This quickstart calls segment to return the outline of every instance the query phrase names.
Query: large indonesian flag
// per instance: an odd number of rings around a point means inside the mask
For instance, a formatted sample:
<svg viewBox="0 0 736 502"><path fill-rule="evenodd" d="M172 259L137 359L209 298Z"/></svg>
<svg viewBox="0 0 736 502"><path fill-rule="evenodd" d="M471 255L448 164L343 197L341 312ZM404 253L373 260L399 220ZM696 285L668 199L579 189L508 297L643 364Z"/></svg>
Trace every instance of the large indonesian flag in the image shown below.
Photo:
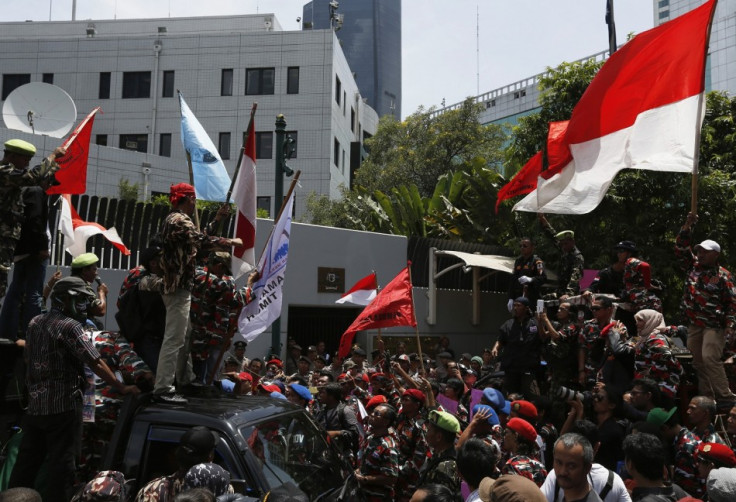
<svg viewBox="0 0 736 502"><path fill-rule="evenodd" d="M242 239L243 247L233 248L232 259L232 271L235 279L252 270L255 265L255 256L254 251L255 245L257 213L256 162L256 146L254 124L249 129L249 134L247 138L240 167L234 187L233 194L233 199L237 209L233 237Z"/></svg>
<svg viewBox="0 0 736 502"><path fill-rule="evenodd" d="M69 136L62 145L67 149L66 154L56 160L60 168L55 174L55 178L59 184L51 187L45 192L49 194L82 194L86 192L86 183L90 141L95 115L102 109L96 106Z"/></svg>
<svg viewBox="0 0 736 502"><path fill-rule="evenodd" d="M505 200L534 191L537 185L537 179L543 168L543 152L539 151L515 174L510 181L499 190L495 207L495 213L498 214L500 203Z"/></svg>
<svg viewBox="0 0 736 502"><path fill-rule="evenodd" d="M515 205L514 210L571 214L589 213L600 203L616 174L624 168L672 172L692 172L697 158L698 138L703 116L704 72L710 25L717 1L711 0L682 16L638 35L611 56L598 73L574 109L564 137L564 144L570 152L560 157L569 159L559 171L551 176L546 171L539 177L537 189Z"/></svg>
<svg viewBox="0 0 736 502"><path fill-rule="evenodd" d="M358 331L370 329L397 326L417 326L414 310L412 291L412 286L409 273L409 265L391 281L361 313L343 334L340 340L338 355L342 359L349 354L355 335Z"/></svg>
<svg viewBox="0 0 736 502"><path fill-rule="evenodd" d="M92 222L87 222L81 219L76 210L71 203L71 197L68 193L61 196L62 203L60 221L60 230L65 237L66 251L75 257L86 252L86 243L89 237L100 234L104 236L112 245L125 255L131 255L130 251L123 243L114 227L107 229L98 223Z"/></svg>

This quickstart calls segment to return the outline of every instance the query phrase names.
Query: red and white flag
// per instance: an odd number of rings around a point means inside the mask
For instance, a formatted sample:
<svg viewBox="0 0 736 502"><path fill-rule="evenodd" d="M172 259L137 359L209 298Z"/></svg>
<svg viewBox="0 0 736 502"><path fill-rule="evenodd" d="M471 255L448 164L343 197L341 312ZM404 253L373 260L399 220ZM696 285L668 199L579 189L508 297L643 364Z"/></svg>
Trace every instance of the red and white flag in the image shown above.
<svg viewBox="0 0 736 502"><path fill-rule="evenodd" d="M232 259L232 269L233 275L236 279L254 268L255 264L254 247L255 249L257 196L256 181L256 145L254 123L251 117L251 124L243 153L240 169L234 186L233 197L237 210L233 237L242 239L243 247L233 248Z"/></svg>
<svg viewBox="0 0 736 502"><path fill-rule="evenodd" d="M378 288L375 271L361 279L346 293L334 303L342 304L347 302L358 305L368 305L376 297Z"/></svg>
<svg viewBox="0 0 736 502"><path fill-rule="evenodd" d="M363 330L397 326L409 326L416 327L417 323L414 310L412 288L409 272L409 265L389 283L361 313L342 335L339 346L339 357L344 358L349 354L356 333Z"/></svg>
<svg viewBox="0 0 736 502"><path fill-rule="evenodd" d="M55 178L59 184L48 189L45 193L52 194L82 194L86 192L86 181L91 133L96 113L102 109L96 106L88 115L74 130L65 141L63 145L67 150L66 154L57 160L60 168L55 174Z"/></svg>
<svg viewBox="0 0 736 502"><path fill-rule="evenodd" d="M86 243L88 238L95 235L101 234L116 248L125 255L131 255L130 250L124 245L115 228L106 229L101 225L97 223L83 221L71 203L71 196L68 194L63 194L61 198L62 203L60 221L60 230L65 237L66 251L75 257L86 252Z"/></svg>
<svg viewBox="0 0 736 502"><path fill-rule="evenodd" d="M717 0L710 0L699 7L675 19L638 35L611 56L602 67L574 109L564 136L564 143L569 150L569 160L560 171L551 176L541 173L536 190L517 203L513 210L567 214L584 214L593 210L600 203L617 173L624 168L671 172L691 172L697 160L698 137L703 118L704 72L710 25Z"/></svg>
<svg viewBox="0 0 736 502"><path fill-rule="evenodd" d="M543 152L539 151L514 175L510 181L499 190L495 207L495 213L498 214L499 207L501 202L519 195L527 194L535 190L537 185L537 179L543 168Z"/></svg>

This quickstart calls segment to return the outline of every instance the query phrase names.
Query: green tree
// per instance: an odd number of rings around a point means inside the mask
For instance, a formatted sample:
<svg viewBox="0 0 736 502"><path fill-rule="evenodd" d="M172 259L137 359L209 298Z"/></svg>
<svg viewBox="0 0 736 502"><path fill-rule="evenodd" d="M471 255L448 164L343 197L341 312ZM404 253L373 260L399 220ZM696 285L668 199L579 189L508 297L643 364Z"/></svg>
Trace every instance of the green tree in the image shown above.
<svg viewBox="0 0 736 502"><path fill-rule="evenodd" d="M388 193L393 187L415 185L421 197L431 196L439 177L448 172L467 169L480 159L488 166L500 167L503 160L501 147L506 137L502 127L495 125L483 125L478 121L483 107L469 98L455 109L439 114L421 109L400 122L391 116L381 117L376 135L365 141L369 154L356 174L356 185L361 186L371 193L377 190Z"/></svg>
<svg viewBox="0 0 736 502"><path fill-rule="evenodd" d="M135 202L138 200L139 184L137 183L130 183L128 179L124 178L121 178L118 183L119 195L119 199L127 201Z"/></svg>

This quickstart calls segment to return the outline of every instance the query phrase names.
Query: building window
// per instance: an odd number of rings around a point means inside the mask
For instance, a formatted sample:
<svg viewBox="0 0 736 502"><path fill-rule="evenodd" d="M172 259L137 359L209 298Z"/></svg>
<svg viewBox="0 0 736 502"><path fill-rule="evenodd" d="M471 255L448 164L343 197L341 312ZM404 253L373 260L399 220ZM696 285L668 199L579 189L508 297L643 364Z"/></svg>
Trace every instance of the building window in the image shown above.
<svg viewBox="0 0 736 502"><path fill-rule="evenodd" d="M343 94L343 99L342 106L343 116L347 115L346 114L346 101L347 103L346 95L346 91L344 91Z"/></svg>
<svg viewBox="0 0 736 502"><path fill-rule="evenodd" d="M101 72L99 75L99 91L98 95L99 99L110 99L111 76L111 72Z"/></svg>
<svg viewBox="0 0 736 502"><path fill-rule="evenodd" d="M30 82L31 74L4 74L3 77L2 96L2 100L5 100L11 92L17 88Z"/></svg>
<svg viewBox="0 0 736 502"><path fill-rule="evenodd" d="M275 68L259 68L255 69L246 69L246 86L245 95L270 95L274 94Z"/></svg>
<svg viewBox="0 0 736 502"><path fill-rule="evenodd" d="M121 134L120 139L119 148L124 149L136 151L146 153L147 149L148 134Z"/></svg>
<svg viewBox="0 0 736 502"><path fill-rule="evenodd" d="M297 159L298 135L297 131L285 131L285 138L284 151L286 159Z"/></svg>
<svg viewBox="0 0 736 502"><path fill-rule="evenodd" d="M339 168L339 163L340 157L339 159L340 151L340 144L336 137L335 139L334 137L333 154L333 162L335 166Z"/></svg>
<svg viewBox="0 0 736 502"><path fill-rule="evenodd" d="M338 76L336 74L335 79L335 99L337 104L340 105L341 95L342 97L342 91L341 82Z"/></svg>
<svg viewBox="0 0 736 502"><path fill-rule="evenodd" d="M162 97L174 97L175 77L175 71L163 71Z"/></svg>
<svg viewBox="0 0 736 502"><path fill-rule="evenodd" d="M108 135L104 134L96 134L95 144L101 146L107 146L108 144Z"/></svg>
<svg viewBox="0 0 736 502"><path fill-rule="evenodd" d="M171 133L160 133L159 154L160 156L169 157L171 156L171 147L172 137Z"/></svg>
<svg viewBox="0 0 736 502"><path fill-rule="evenodd" d="M142 71L140 72L123 72L123 86L122 97L123 99L144 98L150 98L151 75L151 71Z"/></svg>
<svg viewBox="0 0 736 502"><path fill-rule="evenodd" d="M287 94L299 94L299 67L289 67L287 70Z"/></svg>
<svg viewBox="0 0 736 502"><path fill-rule="evenodd" d="M230 132L220 132L218 140L218 151L222 160L226 160L230 159L230 152L231 136Z"/></svg>
<svg viewBox="0 0 736 502"><path fill-rule="evenodd" d="M356 115L355 108L351 107L351 132L355 132Z"/></svg>
<svg viewBox="0 0 736 502"><path fill-rule="evenodd" d="M52 73L43 73L42 76L42 81L43 83L52 84L54 83L54 74Z"/></svg>
<svg viewBox="0 0 736 502"><path fill-rule="evenodd" d="M341 155L342 155L341 166L341 171L344 176L345 173L345 164L346 166L345 157L346 153L345 150L342 150Z"/></svg>
<svg viewBox="0 0 736 502"><path fill-rule="evenodd" d="M669 0L659 0L658 5L659 8L668 7L669 5Z"/></svg>
<svg viewBox="0 0 736 502"><path fill-rule="evenodd" d="M661 20L669 17L670 12L669 9L667 10L665 10L658 13L658 19Z"/></svg>
<svg viewBox="0 0 736 502"><path fill-rule="evenodd" d="M232 96L233 92L233 69L223 69L221 75L221 96Z"/></svg>
<svg viewBox="0 0 736 502"><path fill-rule="evenodd" d="M273 132L256 132L256 159L269 159L273 158Z"/></svg>
<svg viewBox="0 0 736 502"><path fill-rule="evenodd" d="M271 205L271 196L257 196L257 210L264 210L270 217L271 211L270 209Z"/></svg>

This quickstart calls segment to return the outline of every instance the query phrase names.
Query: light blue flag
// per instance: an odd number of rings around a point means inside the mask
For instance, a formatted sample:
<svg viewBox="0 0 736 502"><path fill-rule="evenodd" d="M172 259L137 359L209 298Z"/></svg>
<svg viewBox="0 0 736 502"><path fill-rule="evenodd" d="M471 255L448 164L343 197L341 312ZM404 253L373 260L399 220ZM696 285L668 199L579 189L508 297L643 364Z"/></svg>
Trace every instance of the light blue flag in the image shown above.
<svg viewBox="0 0 736 502"><path fill-rule="evenodd" d="M181 93L179 93L181 116L181 137L184 148L190 154L193 174L193 182L198 200L204 200L224 202L231 182L224 165L216 148L204 129L194 115L186 103Z"/></svg>

